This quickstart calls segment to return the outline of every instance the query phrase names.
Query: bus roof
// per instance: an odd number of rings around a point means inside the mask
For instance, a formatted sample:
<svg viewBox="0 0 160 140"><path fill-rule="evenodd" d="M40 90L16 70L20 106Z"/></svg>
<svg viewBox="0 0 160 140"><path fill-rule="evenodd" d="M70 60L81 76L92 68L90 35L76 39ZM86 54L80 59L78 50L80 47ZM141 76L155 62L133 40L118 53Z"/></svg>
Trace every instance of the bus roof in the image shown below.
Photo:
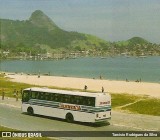
<svg viewBox="0 0 160 140"><path fill-rule="evenodd" d="M97 97L103 95L107 95L107 93L97 93L85 92L75 91L61 90L55 89L51 89L44 87L46 88L33 87L31 88L27 88L23 90L27 90L36 91L42 92L55 93L63 94L72 95L86 96L89 97Z"/></svg>

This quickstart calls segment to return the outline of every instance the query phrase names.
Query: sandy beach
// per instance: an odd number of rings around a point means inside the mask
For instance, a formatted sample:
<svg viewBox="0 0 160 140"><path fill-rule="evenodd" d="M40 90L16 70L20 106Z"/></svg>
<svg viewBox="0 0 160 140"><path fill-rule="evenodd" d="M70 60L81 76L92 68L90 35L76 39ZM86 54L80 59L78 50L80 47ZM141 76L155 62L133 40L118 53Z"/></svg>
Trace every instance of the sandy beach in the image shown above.
<svg viewBox="0 0 160 140"><path fill-rule="evenodd" d="M87 85L89 91L90 90L97 91L101 92L102 86L104 87L104 92L117 93L125 93L139 95L147 95L152 97L156 97L160 98L160 84L158 83L137 82L116 81L110 80L93 79L81 78L68 77L50 76L40 76L40 78L39 79L37 75L28 75L22 74L24 75L18 74L6 74L7 77L11 78L10 80L14 82L27 83L27 84L40 85L45 87L46 86L53 86L63 88L69 88L80 89L84 89L84 86Z"/></svg>

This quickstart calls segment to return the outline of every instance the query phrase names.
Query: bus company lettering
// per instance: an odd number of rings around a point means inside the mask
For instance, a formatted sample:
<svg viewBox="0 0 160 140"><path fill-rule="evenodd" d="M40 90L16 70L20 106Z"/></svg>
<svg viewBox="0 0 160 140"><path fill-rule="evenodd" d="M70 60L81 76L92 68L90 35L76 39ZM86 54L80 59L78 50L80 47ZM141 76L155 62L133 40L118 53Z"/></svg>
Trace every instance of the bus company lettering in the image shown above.
<svg viewBox="0 0 160 140"><path fill-rule="evenodd" d="M77 110L81 110L81 107L78 105L71 105L60 103L59 106L59 108L64 109Z"/></svg>
<svg viewBox="0 0 160 140"><path fill-rule="evenodd" d="M100 102L100 105L106 104L110 104L110 101L106 101L108 102Z"/></svg>

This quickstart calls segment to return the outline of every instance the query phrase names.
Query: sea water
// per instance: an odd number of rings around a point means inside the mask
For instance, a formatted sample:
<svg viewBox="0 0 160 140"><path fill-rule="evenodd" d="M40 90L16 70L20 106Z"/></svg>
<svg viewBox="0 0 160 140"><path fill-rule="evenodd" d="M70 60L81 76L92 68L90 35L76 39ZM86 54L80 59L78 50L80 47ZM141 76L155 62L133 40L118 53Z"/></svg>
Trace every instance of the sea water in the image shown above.
<svg viewBox="0 0 160 140"><path fill-rule="evenodd" d="M75 59L53 60L1 60L0 65L0 71L11 72L23 73L36 74L45 74L57 76L83 77L84 78L104 79L111 80L124 80L133 81L140 80L144 82L155 82L160 83L160 56L151 56L144 58L130 57L118 56L116 57L107 57L102 59L101 57L84 57Z"/></svg>

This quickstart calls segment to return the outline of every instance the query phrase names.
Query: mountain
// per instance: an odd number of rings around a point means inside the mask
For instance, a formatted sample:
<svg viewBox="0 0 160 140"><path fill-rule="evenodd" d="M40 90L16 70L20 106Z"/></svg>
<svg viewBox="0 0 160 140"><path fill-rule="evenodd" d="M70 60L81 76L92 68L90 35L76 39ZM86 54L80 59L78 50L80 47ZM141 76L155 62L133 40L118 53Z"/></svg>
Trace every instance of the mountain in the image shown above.
<svg viewBox="0 0 160 140"><path fill-rule="evenodd" d="M0 26L1 24L0 33L0 43L1 45L0 52L8 50L12 53L9 53L14 56L21 55L20 51L21 52L26 53L28 57L31 52L34 57L38 54L46 54L46 52L55 53L61 53L82 52L86 52L83 54L100 55L114 55L124 53L124 52L133 55L145 54L160 55L160 46L156 44L153 44L140 37L134 37L126 41L112 42L108 42L99 38L95 36L76 32L71 31L71 32L63 30L58 26L45 14L41 10L37 10L33 12L28 20L19 21L19 20L0 19ZM3 56L1 52L0 54Z"/></svg>
<svg viewBox="0 0 160 140"><path fill-rule="evenodd" d="M122 47L128 46L133 47L135 45L139 45L137 44L142 45L148 44L151 43L146 40L140 37L134 37L129 39L126 41L122 41L116 42L114 43L120 46L124 46Z"/></svg>
<svg viewBox="0 0 160 140"><path fill-rule="evenodd" d="M130 39L129 39L126 41L122 41L116 42L114 43L115 47L120 53L132 55L136 56L147 55L160 55L160 45L151 43L148 41L140 37L134 37Z"/></svg>
<svg viewBox="0 0 160 140"><path fill-rule="evenodd" d="M54 30L58 29L58 26L46 15L41 11L40 10L36 10L36 11L32 13L31 18L30 16L29 21L33 24L38 27L45 28L47 28L49 30Z"/></svg>
<svg viewBox="0 0 160 140"><path fill-rule="evenodd" d="M18 46L18 45L30 47L32 48L36 46L40 46L40 48L47 49L45 48L56 49L67 49L72 50L75 48L79 48L77 49L81 50L85 48L98 48L103 44L107 43L107 42L94 36L84 34L75 32L72 32L66 31L60 28L46 15L41 11L40 10L36 10L36 11L32 13L31 17L27 20L22 21L16 20L0 19L1 27L1 35L0 33L1 44L11 47Z"/></svg>
<svg viewBox="0 0 160 140"><path fill-rule="evenodd" d="M134 37L132 38L128 40L127 40L130 45L141 44L141 45L144 44L150 43L148 41L140 37Z"/></svg>

